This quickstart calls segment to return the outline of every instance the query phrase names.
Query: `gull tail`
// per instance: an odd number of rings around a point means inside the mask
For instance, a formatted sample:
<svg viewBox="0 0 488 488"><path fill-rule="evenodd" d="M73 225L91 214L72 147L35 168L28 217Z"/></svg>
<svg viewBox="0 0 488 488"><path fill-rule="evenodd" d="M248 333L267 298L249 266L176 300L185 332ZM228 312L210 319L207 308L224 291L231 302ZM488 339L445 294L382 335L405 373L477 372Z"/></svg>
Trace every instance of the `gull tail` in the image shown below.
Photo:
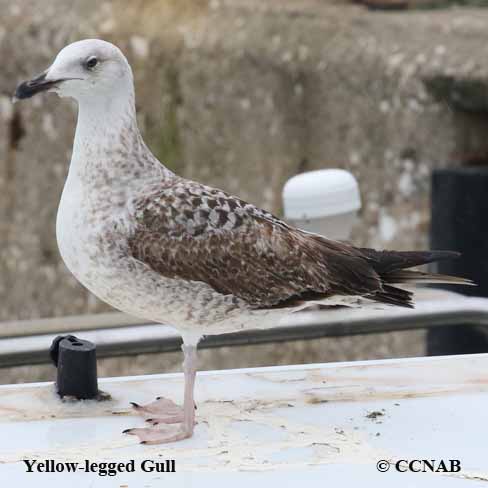
<svg viewBox="0 0 488 488"><path fill-rule="evenodd" d="M384 282L389 283L434 283L445 284L460 285L477 286L472 280L454 276L435 273L431 273L412 270L400 270L398 271L391 272L382 276Z"/></svg>
<svg viewBox="0 0 488 488"><path fill-rule="evenodd" d="M364 248L359 249L380 277L382 284L382 290L368 296L373 300L413 309L413 293L392 285L423 283L436 283L460 285L476 285L471 280L459 277L407 269L412 267L448 259L458 258L461 253L450 251L410 251L406 252L388 251L378 251L371 249Z"/></svg>

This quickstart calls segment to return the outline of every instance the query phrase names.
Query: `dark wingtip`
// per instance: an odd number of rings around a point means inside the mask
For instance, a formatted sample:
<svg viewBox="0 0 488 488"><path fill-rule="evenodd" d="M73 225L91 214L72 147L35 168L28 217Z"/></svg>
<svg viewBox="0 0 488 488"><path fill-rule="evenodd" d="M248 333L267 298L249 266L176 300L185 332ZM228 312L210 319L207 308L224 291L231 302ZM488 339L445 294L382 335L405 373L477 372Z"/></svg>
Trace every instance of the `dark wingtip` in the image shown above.
<svg viewBox="0 0 488 488"><path fill-rule="evenodd" d="M390 250L379 251L367 248L360 248L361 253L366 257L375 271L381 275L402 269L406 269L417 266L428 264L433 262L451 259L455 259L460 257L461 253L454 251L435 250L431 251L388 251Z"/></svg>
<svg viewBox="0 0 488 488"><path fill-rule="evenodd" d="M461 257L462 253L461 253L457 251L430 251L432 258L434 261L450 259L455 259Z"/></svg>

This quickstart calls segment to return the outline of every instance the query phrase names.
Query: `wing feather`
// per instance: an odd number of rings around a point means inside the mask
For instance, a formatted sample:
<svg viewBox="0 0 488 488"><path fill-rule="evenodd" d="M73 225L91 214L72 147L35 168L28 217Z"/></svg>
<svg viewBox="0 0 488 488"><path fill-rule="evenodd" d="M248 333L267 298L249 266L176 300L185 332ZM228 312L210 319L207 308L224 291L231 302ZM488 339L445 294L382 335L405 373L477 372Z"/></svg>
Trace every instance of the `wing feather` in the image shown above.
<svg viewBox="0 0 488 488"><path fill-rule="evenodd" d="M364 295L381 289L381 283L378 275L359 251L352 247L292 228L271 214L224 192L195 182L181 179L165 187L159 187L149 194L136 197L131 205L131 220L137 222L129 238L129 246L134 257L165 277L205 282L221 294L231 294L244 300L253 307L271 307L307 293Z"/></svg>

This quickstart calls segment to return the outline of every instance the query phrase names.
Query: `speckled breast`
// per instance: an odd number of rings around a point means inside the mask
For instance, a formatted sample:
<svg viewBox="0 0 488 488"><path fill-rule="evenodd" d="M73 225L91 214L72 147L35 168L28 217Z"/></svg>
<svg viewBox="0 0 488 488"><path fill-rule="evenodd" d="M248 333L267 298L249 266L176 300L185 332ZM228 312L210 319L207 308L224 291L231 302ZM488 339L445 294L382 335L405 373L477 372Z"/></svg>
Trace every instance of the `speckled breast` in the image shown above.
<svg viewBox="0 0 488 488"><path fill-rule="evenodd" d="M113 288L119 286L124 280L123 273L127 272L128 262L130 258L122 229L122 217L115 212L102 212L98 207L96 211L89 206L82 206L80 199L75 199L72 194L67 198L64 191L57 217L56 230L58 246L63 260L68 268L81 283L100 298L107 301L109 290L113 295Z"/></svg>

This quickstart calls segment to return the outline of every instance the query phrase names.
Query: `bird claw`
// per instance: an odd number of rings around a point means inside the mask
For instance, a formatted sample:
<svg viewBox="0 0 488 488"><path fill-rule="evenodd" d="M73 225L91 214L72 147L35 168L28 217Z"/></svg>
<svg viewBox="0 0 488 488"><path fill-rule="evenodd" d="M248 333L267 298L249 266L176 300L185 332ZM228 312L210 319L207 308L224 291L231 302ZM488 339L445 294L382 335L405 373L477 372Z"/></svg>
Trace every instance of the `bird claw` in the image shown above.
<svg viewBox="0 0 488 488"><path fill-rule="evenodd" d="M157 397L156 400L146 405L141 405L135 402L130 402L134 410L141 415L149 417L144 420L152 426L147 428L130 428L123 431L124 434L132 435L136 435L142 444L156 444L179 441L192 436L193 429L187 429L183 423L184 417L183 408L179 406L171 400L161 397ZM179 424L178 426L173 424Z"/></svg>
<svg viewBox="0 0 488 488"><path fill-rule="evenodd" d="M184 417L182 412L179 413L174 415L164 416L166 417L150 418L145 420L146 422L151 424L151 425L168 424L180 423L183 422L183 417Z"/></svg>
<svg viewBox="0 0 488 488"><path fill-rule="evenodd" d="M171 426L165 426L162 428L152 429L154 428L137 428L127 429L123 431L124 434L135 435L138 437L141 444L148 445L175 442L188 438L192 436L192 431L185 429L181 423L179 427Z"/></svg>
<svg viewBox="0 0 488 488"><path fill-rule="evenodd" d="M162 418L169 417L173 417L177 416L182 415L183 409L178 405L171 400L161 397L157 397L156 400L146 405L141 405L135 402L130 402L133 408L139 413L143 415L148 414L157 416Z"/></svg>
<svg viewBox="0 0 488 488"><path fill-rule="evenodd" d="M189 346L183 345L183 350L185 359L183 365L185 380L185 401L182 409L171 400L160 397L157 397L155 401L147 405L142 406L134 402L131 403L135 411L144 415L152 426L144 428L134 428L125 430L124 433L137 436L142 444L156 444L173 442L189 438L193 435L195 420L195 405L193 395L196 373L195 361L196 359L196 345Z"/></svg>

